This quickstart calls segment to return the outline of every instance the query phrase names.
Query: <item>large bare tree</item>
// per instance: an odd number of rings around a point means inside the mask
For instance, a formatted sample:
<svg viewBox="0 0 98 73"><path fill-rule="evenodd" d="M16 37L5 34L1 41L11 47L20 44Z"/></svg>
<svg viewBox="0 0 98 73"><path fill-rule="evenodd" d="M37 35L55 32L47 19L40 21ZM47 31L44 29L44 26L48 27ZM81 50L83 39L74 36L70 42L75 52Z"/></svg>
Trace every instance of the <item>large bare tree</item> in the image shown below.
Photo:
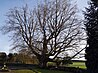
<svg viewBox="0 0 98 73"><path fill-rule="evenodd" d="M34 8L33 10L29 10L28 6L22 8L18 8L10 9L10 10L7 15L8 18L7 19L6 25L3 26L3 32L6 33L10 33L10 34L12 37L14 49L16 48L20 49L25 48L32 52L32 54L36 55L37 59L38 58L40 66L46 66L46 64L49 60L49 57L52 56L53 56L53 60L54 59L61 53L68 50L74 50L79 49L79 44L81 41L83 37L81 36L83 35L81 27L81 23L79 19L77 17L77 12L76 5L72 5L70 1L68 0L53 0L51 1L46 1L42 4L39 4L38 7Z"/></svg>

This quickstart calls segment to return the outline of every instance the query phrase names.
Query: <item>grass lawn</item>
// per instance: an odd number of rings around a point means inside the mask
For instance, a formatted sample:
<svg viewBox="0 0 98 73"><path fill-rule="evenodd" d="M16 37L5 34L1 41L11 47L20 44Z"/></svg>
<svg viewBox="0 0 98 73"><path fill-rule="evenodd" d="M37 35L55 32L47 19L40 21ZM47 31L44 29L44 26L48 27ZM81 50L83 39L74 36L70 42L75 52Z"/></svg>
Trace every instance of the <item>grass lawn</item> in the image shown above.
<svg viewBox="0 0 98 73"><path fill-rule="evenodd" d="M12 70L11 73L71 73L69 72L61 71L51 70L39 69L36 69L32 70Z"/></svg>
<svg viewBox="0 0 98 73"><path fill-rule="evenodd" d="M42 73L69 73L71 72L60 71L56 70L52 70L40 69L36 69L36 70L41 72Z"/></svg>
<svg viewBox="0 0 98 73"><path fill-rule="evenodd" d="M12 70L11 73L36 73L31 70Z"/></svg>
<svg viewBox="0 0 98 73"><path fill-rule="evenodd" d="M86 69L85 62L73 62L73 64L64 65L62 66L71 67L78 67L84 69ZM53 66L57 65L55 63L51 62L49 62L49 65Z"/></svg>
<svg viewBox="0 0 98 73"><path fill-rule="evenodd" d="M84 69L86 69L85 62L72 62L74 63L67 66L72 67L78 67Z"/></svg>

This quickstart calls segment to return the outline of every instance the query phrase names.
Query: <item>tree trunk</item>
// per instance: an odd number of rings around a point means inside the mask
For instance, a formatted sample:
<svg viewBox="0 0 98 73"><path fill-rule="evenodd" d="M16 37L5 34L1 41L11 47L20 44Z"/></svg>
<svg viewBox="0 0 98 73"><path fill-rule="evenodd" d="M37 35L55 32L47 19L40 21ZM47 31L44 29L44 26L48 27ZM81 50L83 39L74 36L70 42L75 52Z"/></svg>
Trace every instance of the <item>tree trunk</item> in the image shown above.
<svg viewBox="0 0 98 73"><path fill-rule="evenodd" d="M47 64L49 57L45 56L47 55L43 55L38 58L39 62L39 67L44 68L48 67L47 66Z"/></svg>
<svg viewBox="0 0 98 73"><path fill-rule="evenodd" d="M86 64L87 69L88 73L98 73L98 49L94 47L89 47L86 49L86 53L85 58L87 59Z"/></svg>

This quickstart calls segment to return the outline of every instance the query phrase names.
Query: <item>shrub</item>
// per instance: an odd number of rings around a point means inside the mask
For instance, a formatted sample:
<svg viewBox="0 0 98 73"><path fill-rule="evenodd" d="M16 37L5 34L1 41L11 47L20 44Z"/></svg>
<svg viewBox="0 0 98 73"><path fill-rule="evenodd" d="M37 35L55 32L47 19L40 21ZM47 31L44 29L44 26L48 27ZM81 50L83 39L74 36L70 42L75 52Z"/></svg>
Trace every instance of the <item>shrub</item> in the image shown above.
<svg viewBox="0 0 98 73"><path fill-rule="evenodd" d="M47 67L55 67L56 65L56 63L54 62L47 62Z"/></svg>

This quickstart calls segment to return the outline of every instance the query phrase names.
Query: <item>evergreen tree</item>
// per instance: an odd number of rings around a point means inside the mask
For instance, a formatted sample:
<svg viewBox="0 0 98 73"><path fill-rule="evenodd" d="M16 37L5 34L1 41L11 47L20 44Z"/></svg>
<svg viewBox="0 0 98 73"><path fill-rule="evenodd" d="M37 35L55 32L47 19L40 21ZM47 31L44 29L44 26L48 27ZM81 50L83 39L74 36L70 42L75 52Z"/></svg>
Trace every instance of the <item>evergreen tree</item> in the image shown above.
<svg viewBox="0 0 98 73"><path fill-rule="evenodd" d="M88 73L98 73L98 1L96 0L91 0L89 3L89 7L85 9L87 10L84 12L85 19L85 23L88 39L87 37L87 41L88 47L86 49L86 53L85 57L87 61L86 62L87 69Z"/></svg>

